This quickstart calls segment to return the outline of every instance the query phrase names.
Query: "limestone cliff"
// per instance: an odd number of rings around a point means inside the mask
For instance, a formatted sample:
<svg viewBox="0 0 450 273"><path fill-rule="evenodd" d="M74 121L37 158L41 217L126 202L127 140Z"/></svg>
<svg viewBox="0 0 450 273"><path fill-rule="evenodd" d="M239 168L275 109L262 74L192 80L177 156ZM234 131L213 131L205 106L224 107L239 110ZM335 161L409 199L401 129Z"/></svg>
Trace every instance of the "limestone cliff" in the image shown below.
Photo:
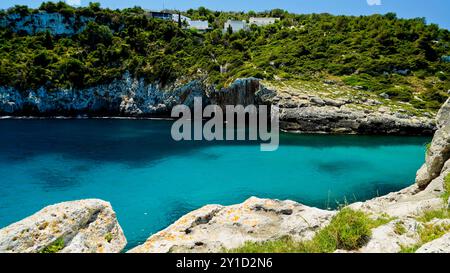
<svg viewBox="0 0 450 273"><path fill-rule="evenodd" d="M254 104L277 105L280 110L280 126L282 130L306 133L372 134L431 135L435 129L435 124L431 116L417 116L413 114L403 113L371 101L364 101L322 98L315 95L301 95L295 94L287 96L275 89L267 87L259 80L255 78L238 79L229 86L218 90L201 79L192 80L186 83L177 83L164 87L154 84L145 83L143 79L132 78L128 73L120 79L115 80L110 83L84 89L68 89L48 90L44 89L20 91L10 87L0 87L0 115L7 116L75 116L79 115L98 116L160 117L170 117L170 112L173 106L183 104L193 107L193 97L203 97L203 104L232 105L245 105ZM363 110L357 107L363 105L371 105L371 102L374 106Z"/></svg>

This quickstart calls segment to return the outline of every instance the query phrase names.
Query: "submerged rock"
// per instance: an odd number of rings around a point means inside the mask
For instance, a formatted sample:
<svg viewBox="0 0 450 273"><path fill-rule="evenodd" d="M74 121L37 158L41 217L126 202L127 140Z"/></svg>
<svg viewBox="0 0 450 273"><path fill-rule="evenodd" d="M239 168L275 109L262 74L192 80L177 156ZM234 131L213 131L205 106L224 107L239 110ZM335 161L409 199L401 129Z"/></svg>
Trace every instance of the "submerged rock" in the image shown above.
<svg viewBox="0 0 450 273"><path fill-rule="evenodd" d="M127 242L110 203L96 199L83 200L60 203L46 207L38 212L20 221L10 225L0 230L0 252L34 253L41 252L89 253L96 253L121 252L125 246Z"/></svg>
<svg viewBox="0 0 450 273"><path fill-rule="evenodd" d="M308 207L292 201L280 201L253 197L240 204L230 206L210 205L203 207L184 216L167 228L150 237L145 243L130 250L129 252L136 253L175 252L217 252L238 247L249 241L264 241L290 235L297 240L304 240L312 238L316 231L328 224L335 212Z"/></svg>

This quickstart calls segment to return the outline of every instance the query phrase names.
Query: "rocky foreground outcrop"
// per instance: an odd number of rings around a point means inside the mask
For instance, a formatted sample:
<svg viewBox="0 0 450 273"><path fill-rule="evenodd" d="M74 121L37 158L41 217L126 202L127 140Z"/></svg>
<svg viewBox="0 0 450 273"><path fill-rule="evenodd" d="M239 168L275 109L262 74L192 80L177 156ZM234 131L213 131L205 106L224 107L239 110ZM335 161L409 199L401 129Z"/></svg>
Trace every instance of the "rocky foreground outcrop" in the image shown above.
<svg viewBox="0 0 450 273"><path fill-rule="evenodd" d="M363 134L431 135L436 129L432 114L427 112L420 116L407 112L400 108L388 107L377 99L357 98L351 94L347 97L339 99L331 99L308 90L303 93L293 92L288 93L264 85L261 80L254 78L239 79L226 88L217 89L200 79L176 83L170 86L162 87L157 84L148 84L142 79L135 79L127 73L120 79L115 80L110 83L84 89L61 89L49 91L44 88L33 90L20 91L11 87L0 87L0 115L9 116L76 116L80 115L97 116L158 117L170 117L171 109L176 105L182 104L193 107L194 97L201 97L204 105L211 104L216 104L222 107L226 105L277 105L280 110L280 129L287 131L314 133Z"/></svg>
<svg viewBox="0 0 450 273"><path fill-rule="evenodd" d="M72 253L105 253L118 252L122 251L127 242L124 236L122 229L117 221L115 213L109 203L98 199L84 200L60 203L46 207L33 215L0 230L0 253L10 252L23 253L51 252Z"/></svg>
<svg viewBox="0 0 450 273"><path fill-rule="evenodd" d="M251 197L241 204L229 206L209 205L203 207L184 216L166 229L152 236L143 244L130 250L131 253L183 252L219 252L225 249L236 248L248 241L264 241L289 235L298 240L306 240L311 238L317 230L328 224L335 212L323 210L302 205L292 201L281 201Z"/></svg>

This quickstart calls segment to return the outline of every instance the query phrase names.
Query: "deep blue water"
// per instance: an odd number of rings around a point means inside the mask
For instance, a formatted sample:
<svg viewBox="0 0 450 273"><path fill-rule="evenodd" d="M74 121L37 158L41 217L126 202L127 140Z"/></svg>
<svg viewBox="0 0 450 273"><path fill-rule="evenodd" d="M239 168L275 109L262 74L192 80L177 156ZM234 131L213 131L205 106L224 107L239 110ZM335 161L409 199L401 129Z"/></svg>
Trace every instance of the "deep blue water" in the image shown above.
<svg viewBox="0 0 450 273"><path fill-rule="evenodd" d="M425 145L431 138L421 137L348 136L306 135L281 134L281 147L275 152L261 152L257 143L234 143L174 142L170 137L171 122L144 120L0 120L0 228L28 216L47 205L59 202L84 198L100 198L111 202L131 247L143 241L151 234L164 228L187 212L209 203L230 204L239 203L251 196L268 198L291 199L305 204L326 208L347 201L363 200L408 186L414 182L415 173L424 160Z"/></svg>

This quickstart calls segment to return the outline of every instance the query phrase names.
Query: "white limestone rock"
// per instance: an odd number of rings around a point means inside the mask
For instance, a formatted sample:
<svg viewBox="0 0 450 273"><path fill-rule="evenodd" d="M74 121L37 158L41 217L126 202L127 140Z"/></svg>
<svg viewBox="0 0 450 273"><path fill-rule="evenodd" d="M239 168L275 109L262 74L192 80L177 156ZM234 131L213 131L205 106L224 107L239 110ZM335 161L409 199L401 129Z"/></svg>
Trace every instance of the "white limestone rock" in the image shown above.
<svg viewBox="0 0 450 273"><path fill-rule="evenodd" d="M312 238L316 231L328 224L335 212L308 207L292 201L280 201L253 197L240 204L229 206L211 205L205 206L184 216L164 230L153 235L143 244L134 248L128 252L135 253L176 252L219 252L225 249L237 248L248 241L264 241L276 239L285 236L290 236L296 240L306 240Z"/></svg>
<svg viewBox="0 0 450 273"><path fill-rule="evenodd" d="M64 244L57 252L86 253L102 253L121 252L125 246L127 242L110 203L96 199L86 199L77 201L65 202L49 206L26 218L18 222L12 224L0 230L0 252L5 253L31 253L42 252L45 248L53 245L57 242L63 240Z"/></svg>
<svg viewBox="0 0 450 273"><path fill-rule="evenodd" d="M431 143L426 155L426 162L418 172L417 171L416 182L421 188L425 188L430 182L441 174L443 170L445 164L450 158L450 98L444 104L438 113L436 117L438 130L436 132Z"/></svg>

